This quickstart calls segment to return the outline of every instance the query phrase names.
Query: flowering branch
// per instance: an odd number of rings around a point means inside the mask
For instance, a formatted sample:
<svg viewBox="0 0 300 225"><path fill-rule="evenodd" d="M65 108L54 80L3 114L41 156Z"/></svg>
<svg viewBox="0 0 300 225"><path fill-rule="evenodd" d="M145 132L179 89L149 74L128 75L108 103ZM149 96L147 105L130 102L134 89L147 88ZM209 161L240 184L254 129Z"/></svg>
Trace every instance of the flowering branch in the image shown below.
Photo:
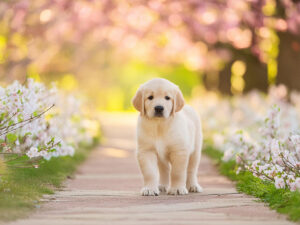
<svg viewBox="0 0 300 225"><path fill-rule="evenodd" d="M51 109L55 106L54 104L47 109L38 115L34 116L31 116L30 118L20 122L16 123L13 124L6 127L0 128L0 130L6 130L5 132L1 133L0 132L0 137L11 132L19 129L30 123L35 120L40 118ZM18 127L14 127L18 125L19 125Z"/></svg>

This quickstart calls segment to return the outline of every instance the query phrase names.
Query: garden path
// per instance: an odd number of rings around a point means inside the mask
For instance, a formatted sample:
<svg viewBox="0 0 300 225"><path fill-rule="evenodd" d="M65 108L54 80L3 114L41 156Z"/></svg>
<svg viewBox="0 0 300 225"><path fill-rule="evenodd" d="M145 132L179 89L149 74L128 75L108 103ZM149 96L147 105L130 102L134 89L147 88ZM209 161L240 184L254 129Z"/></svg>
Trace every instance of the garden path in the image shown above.
<svg viewBox="0 0 300 225"><path fill-rule="evenodd" d="M184 196L171 196L163 194L156 197L146 197L140 196L139 191L142 185L142 180L137 165L134 152L135 146L135 128L136 114L102 114L101 119L104 137L103 144L94 150L86 161L79 168L74 178L66 181L65 188L50 196L45 196L45 203L28 218L11 223L11 225L109 225L117 224L146 225L159 224L163 225L176 224L186 225L190 224L217 225L249 225L284 225L293 223L286 221L284 217L271 210L262 203L256 202L254 198L237 192L233 183L219 174L208 157L203 156L199 172L199 180L205 192L199 194L191 194Z"/></svg>

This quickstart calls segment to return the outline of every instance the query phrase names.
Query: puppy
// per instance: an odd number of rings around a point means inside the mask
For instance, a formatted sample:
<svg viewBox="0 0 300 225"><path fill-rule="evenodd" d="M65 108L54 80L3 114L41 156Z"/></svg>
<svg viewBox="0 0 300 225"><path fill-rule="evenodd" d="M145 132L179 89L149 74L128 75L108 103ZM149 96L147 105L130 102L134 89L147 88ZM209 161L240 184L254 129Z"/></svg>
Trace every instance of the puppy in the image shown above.
<svg viewBox="0 0 300 225"><path fill-rule="evenodd" d="M142 196L155 196L159 195L160 191L173 195L183 195L188 194L188 191L193 192L202 192L202 187L198 184L197 173L201 156L202 142L202 130L200 120L193 108L185 104L183 96L178 86L165 79L159 78L155 78L141 85L132 101L133 105L140 113L138 120L137 131L137 157L140 169L143 175L144 181L144 186L141 191Z"/></svg>

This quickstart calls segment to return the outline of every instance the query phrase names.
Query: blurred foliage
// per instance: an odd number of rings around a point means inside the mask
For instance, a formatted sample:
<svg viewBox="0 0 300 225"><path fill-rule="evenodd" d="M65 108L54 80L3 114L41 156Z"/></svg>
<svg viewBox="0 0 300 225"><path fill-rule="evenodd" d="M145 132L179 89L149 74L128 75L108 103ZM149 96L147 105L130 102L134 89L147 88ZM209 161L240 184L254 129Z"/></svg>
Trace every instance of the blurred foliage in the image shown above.
<svg viewBox="0 0 300 225"><path fill-rule="evenodd" d="M160 65L162 66L154 65L150 65L144 62L137 60L133 60L112 70L109 76L110 79L103 84L101 81L101 76L96 76L92 79L96 87L91 90L87 89L83 90L91 98L93 102L97 102L97 109L102 110L114 111L119 110L133 110L131 100L140 84L145 82L150 79L156 77L162 77L170 80L179 85L184 95L188 98L191 94L193 89L197 84L201 84L200 78L197 73L189 70L181 65ZM84 79L80 82L84 83Z"/></svg>
<svg viewBox="0 0 300 225"><path fill-rule="evenodd" d="M131 100L139 86L141 84L152 78L159 77L165 78L173 82L178 85L187 99L191 97L193 90L202 84L201 76L196 72L190 70L183 65L177 64L151 64L141 60L135 59L131 59L121 64L120 62L117 66L113 64L104 69L98 73L93 73L86 76L77 76L73 74L49 75L41 75L32 72L28 77L34 78L38 81L42 80L56 83L58 87L66 91L79 91L85 95L91 107L97 110L118 111L127 110L131 111L134 110L131 103Z"/></svg>
<svg viewBox="0 0 300 225"><path fill-rule="evenodd" d="M298 65L300 42L299 2L290 0L271 0L261 1L257 0L207 1L182 0L162 1L158 0L142 1L107 0L99 1L80 0L76 1L61 0L57 1L41 0L19 0L15 1L0 1L0 84L18 79L24 82L26 76L45 81L57 81L58 85L68 91L77 90L85 92L90 100L91 106L97 109L116 110L131 110L130 100L138 85L150 78L159 76L167 78L179 85L187 98L195 86L204 85L207 89L220 91L226 94L240 94L255 88L266 91L269 84L281 82L291 87L300 89L300 79ZM236 71L240 69L245 70L243 74ZM221 88L224 83L227 88ZM287 76L285 70L289 70Z"/></svg>

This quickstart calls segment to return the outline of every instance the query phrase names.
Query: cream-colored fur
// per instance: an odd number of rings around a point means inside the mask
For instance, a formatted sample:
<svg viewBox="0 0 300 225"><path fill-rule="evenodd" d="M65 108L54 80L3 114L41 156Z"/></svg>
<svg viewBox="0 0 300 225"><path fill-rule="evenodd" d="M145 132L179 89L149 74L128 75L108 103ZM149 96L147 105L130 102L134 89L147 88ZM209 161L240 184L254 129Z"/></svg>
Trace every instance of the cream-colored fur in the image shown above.
<svg viewBox="0 0 300 225"><path fill-rule="evenodd" d="M202 187L198 184L197 173L201 156L202 140L202 132L200 120L197 114L192 107L184 104L184 100L180 89L173 83L165 79L155 78L140 86L133 100L133 105L140 113L138 120L137 131L137 157L144 180L144 186L141 191L141 194L146 196L151 195L159 195L159 191L167 191L168 194L177 195L181 195L188 194L188 191L193 192L202 192ZM165 108L159 118L155 113L155 106L161 106ZM166 95L170 98L166 100Z"/></svg>

